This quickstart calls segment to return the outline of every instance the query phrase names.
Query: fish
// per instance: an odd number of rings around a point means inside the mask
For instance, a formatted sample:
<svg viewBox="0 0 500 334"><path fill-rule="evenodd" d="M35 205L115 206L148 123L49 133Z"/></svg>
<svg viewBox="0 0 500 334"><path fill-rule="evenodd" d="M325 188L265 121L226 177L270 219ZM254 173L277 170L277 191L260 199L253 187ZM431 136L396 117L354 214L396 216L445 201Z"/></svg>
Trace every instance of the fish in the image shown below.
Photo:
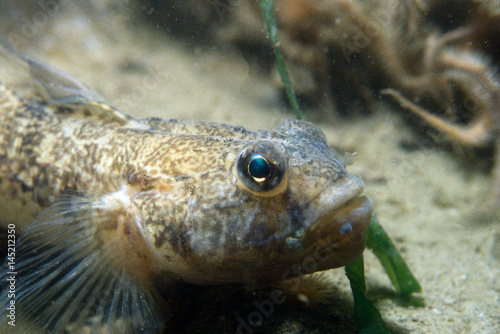
<svg viewBox="0 0 500 334"><path fill-rule="evenodd" d="M32 60L0 44L0 226L9 234L9 250L0 270L0 320L10 324L31 323L47 333L169 333L170 301L159 292L180 282L203 286L279 282L307 273L345 266L361 256L365 248L365 237L373 209L373 201L363 194L364 186L362 179L347 172L345 159L329 146L323 132L312 123L291 119L285 120L274 130L251 131L239 126L199 121L133 117L122 112L75 78L51 66Z"/></svg>

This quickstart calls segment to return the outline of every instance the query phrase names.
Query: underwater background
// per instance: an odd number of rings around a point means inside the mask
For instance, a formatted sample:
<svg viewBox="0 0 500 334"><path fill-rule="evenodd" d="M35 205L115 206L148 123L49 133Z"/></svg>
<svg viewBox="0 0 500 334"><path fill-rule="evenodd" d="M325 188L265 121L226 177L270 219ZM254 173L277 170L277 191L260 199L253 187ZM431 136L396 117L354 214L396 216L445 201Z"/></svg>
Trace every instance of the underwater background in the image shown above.
<svg viewBox="0 0 500 334"><path fill-rule="evenodd" d="M498 190L499 112L498 69L500 65L500 1L332 1L276 0L281 46L306 118L324 131L331 146L350 156L349 172L362 177L366 184L366 194L375 201L375 214L393 240L421 285L425 306L418 306L397 296L378 261L369 250L364 253L368 296L380 311L388 327L396 333L500 333L500 228ZM68 72L105 97L114 106L134 116L188 119L229 123L255 130L276 128L284 119L296 117L287 104L274 65L272 52L256 2L251 0L125 1L112 0L46 1L0 1L0 35L22 53ZM356 333L351 292L343 268L326 272L316 286L305 286L303 293L312 302L283 306L258 326L252 328L253 333ZM207 292L192 291L185 300L185 333L221 333L233 331L238 318L252 312L256 296L249 292L220 288ZM420 108L460 130L472 128L480 120L486 124L474 138L452 134L399 104L397 99L381 92L388 88L393 89Z"/></svg>

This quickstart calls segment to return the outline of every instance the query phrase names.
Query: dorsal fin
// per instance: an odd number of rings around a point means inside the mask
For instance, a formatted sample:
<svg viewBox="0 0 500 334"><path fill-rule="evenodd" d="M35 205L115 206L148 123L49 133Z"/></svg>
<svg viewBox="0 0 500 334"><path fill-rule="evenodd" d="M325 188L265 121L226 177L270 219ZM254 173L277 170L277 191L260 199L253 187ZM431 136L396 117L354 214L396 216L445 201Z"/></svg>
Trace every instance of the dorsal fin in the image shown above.
<svg viewBox="0 0 500 334"><path fill-rule="evenodd" d="M125 124L130 121L132 117L123 113L117 109L108 104L103 97L70 75L54 67L32 60L21 54L13 50L8 44L0 40L0 81L7 87L17 92L24 98L41 100L48 105L54 106L56 110L63 110L68 111L64 114L71 117L82 118L92 117L103 120Z"/></svg>

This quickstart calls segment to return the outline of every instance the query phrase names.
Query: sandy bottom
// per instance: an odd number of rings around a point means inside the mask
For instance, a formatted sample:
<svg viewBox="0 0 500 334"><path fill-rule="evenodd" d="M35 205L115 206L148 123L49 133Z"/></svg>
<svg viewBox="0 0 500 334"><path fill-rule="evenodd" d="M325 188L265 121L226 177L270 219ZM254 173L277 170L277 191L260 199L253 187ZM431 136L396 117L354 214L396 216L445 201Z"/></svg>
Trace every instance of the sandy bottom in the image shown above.
<svg viewBox="0 0 500 334"><path fill-rule="evenodd" d="M354 163L347 169L366 180L366 193L375 201L375 214L395 243L424 289L419 296L425 300L425 307L415 307L397 298L389 281L375 257L367 250L365 257L368 290L388 325L397 333L500 333L500 226L498 216L487 214L486 202L490 199L493 181L488 174L421 136L418 128L407 119L404 113L383 102L374 114L352 119L339 118L326 111L306 110L306 117L323 129L331 145L341 151L356 152ZM110 20L109 13L98 13L66 4L51 19L42 24L33 36L24 39L18 46L25 53L69 72L105 97L112 104L127 112L141 117L151 116L223 122L255 129L273 129L285 119L295 117L284 105L272 83L239 55L208 47L190 44L170 38L162 31L156 31L132 24L123 15ZM342 269L329 271L336 295L331 319L338 321L340 333L354 332L350 289ZM255 331L283 333L321 333L330 331L316 324L326 322L327 316L318 321L313 308L302 311L278 325L269 318ZM24 27L20 22L13 30Z"/></svg>

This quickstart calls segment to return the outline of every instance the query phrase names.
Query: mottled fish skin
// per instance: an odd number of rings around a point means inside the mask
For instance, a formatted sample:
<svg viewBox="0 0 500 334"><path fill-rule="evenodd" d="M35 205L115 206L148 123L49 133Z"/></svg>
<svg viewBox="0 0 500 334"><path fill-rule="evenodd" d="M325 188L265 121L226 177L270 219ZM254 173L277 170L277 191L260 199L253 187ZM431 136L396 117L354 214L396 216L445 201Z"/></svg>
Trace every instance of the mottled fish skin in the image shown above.
<svg viewBox="0 0 500 334"><path fill-rule="evenodd" d="M130 298L141 298L150 304L158 302L152 281L154 277L162 276L201 285L231 283L271 282L291 278L300 274L290 269L309 257L315 261L317 271L346 265L360 256L365 248L365 236L372 210L372 201L361 194L364 187L362 180L346 172L343 162L327 144L324 134L311 123L287 119L274 131L250 131L240 127L204 122L133 118L100 101L70 78L65 77L58 86L69 87L62 97L51 92L61 73L22 58L39 88L24 96L9 87L0 86L0 225L15 224L18 232L27 236L20 243L26 275L36 281L34 270L51 264L49 257L42 256L47 249L55 248L66 256L58 273L63 276L93 254L83 256L83 249L97 249L96 261L107 263L117 274L117 284L137 286ZM49 319L41 321L41 325L53 332L69 328L80 330L90 320L73 318L68 314L65 320ZM123 321L125 330L153 333L161 330L161 325L127 322L125 313L116 313L113 320ZM49 304L52 300L43 293L46 286L36 285L29 292ZM97 285L103 276L83 269L82 275L89 275ZM80 295L80 304L92 299L91 288L85 285L86 295ZM29 251L34 248L42 255L31 261ZM152 306L153 319L162 318L161 313ZM81 241L82 246L70 246L72 237ZM1 294L0 305L6 302L6 295ZM4 57L13 57L3 49Z"/></svg>

